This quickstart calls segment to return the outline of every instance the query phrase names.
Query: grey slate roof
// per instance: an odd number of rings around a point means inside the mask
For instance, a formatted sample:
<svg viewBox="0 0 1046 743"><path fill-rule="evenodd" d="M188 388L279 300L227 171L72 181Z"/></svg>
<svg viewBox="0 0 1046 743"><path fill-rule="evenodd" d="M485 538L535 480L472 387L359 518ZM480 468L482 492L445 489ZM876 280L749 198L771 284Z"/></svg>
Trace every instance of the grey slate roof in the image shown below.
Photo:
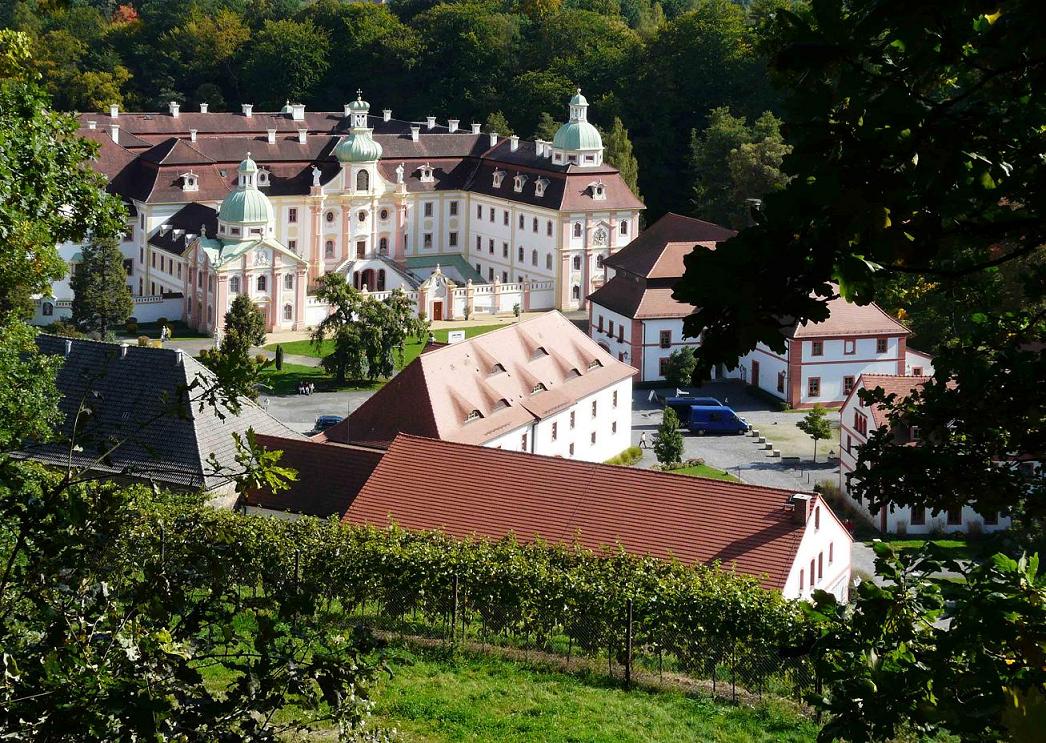
<svg viewBox="0 0 1046 743"><path fill-rule="evenodd" d="M244 434L251 427L258 433L297 439L305 438L273 418L252 401L243 400L238 415L223 406L218 409L193 402L201 388L187 389L198 378L202 388L214 380L213 374L190 356L173 349L154 349L106 343L40 334L36 342L43 353L65 357L56 379L61 398L59 406L65 417L59 431L60 441L28 447L18 454L55 466L64 466L69 460L69 443L81 404L91 413L81 414L71 463L78 467L91 466L93 470L184 488L212 490L227 483L223 477L214 474L207 461L213 452L222 466L235 467L236 449L232 433ZM91 465L100 455L122 441L101 464Z"/></svg>

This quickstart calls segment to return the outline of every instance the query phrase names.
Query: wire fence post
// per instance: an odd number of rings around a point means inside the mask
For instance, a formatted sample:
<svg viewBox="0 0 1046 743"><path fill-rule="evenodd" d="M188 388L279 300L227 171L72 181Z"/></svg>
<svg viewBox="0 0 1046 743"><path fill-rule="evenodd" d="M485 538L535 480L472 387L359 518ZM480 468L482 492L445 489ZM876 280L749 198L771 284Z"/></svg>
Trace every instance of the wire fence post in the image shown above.
<svg viewBox="0 0 1046 743"><path fill-rule="evenodd" d="M632 683L632 667L633 645L633 601L630 597L626 602L626 635L625 672L625 683L626 689L631 689Z"/></svg>
<svg viewBox="0 0 1046 743"><path fill-rule="evenodd" d="M452 580L452 604L451 608L450 637L450 641L452 645L455 643L456 629L456 624L458 615L459 593L459 579L457 574L454 574Z"/></svg>

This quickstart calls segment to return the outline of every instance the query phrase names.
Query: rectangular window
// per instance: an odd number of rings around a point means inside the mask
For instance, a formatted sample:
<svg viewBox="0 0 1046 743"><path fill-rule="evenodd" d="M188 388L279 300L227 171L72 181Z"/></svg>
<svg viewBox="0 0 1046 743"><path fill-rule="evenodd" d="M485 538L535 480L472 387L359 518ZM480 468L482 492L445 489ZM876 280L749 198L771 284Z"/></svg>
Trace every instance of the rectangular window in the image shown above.
<svg viewBox="0 0 1046 743"><path fill-rule="evenodd" d="M909 427L909 432L910 436L909 437L910 441L917 441L919 438L919 427L914 425Z"/></svg>
<svg viewBox="0 0 1046 743"><path fill-rule="evenodd" d="M140 246L140 262L144 264L144 248Z"/></svg>
<svg viewBox="0 0 1046 743"><path fill-rule="evenodd" d="M811 356L822 356L824 348L823 347L823 341L811 341Z"/></svg>
<svg viewBox="0 0 1046 743"><path fill-rule="evenodd" d="M811 558L809 570L811 588L815 583L816 579L815 577L816 573L815 572L815 559Z"/></svg>
<svg viewBox="0 0 1046 743"><path fill-rule="evenodd" d="M297 208L289 208L288 213L288 223L297 223Z"/></svg>
<svg viewBox="0 0 1046 743"><path fill-rule="evenodd" d="M864 436L867 436L867 416L859 412L855 411L854 418L854 427L856 432Z"/></svg>
<svg viewBox="0 0 1046 743"><path fill-rule="evenodd" d="M665 377L668 369L669 357L661 357L659 360L659 376Z"/></svg>
<svg viewBox="0 0 1046 743"><path fill-rule="evenodd" d="M876 338L876 350L878 354L882 354L887 352L888 342L888 338Z"/></svg>
<svg viewBox="0 0 1046 743"><path fill-rule="evenodd" d="M502 252L503 258L508 258L509 254L509 245L507 242L503 242L502 247Z"/></svg>
<svg viewBox="0 0 1046 743"><path fill-rule="evenodd" d="M608 324L608 330L607 332L608 336L613 336L614 334L615 325L614 321L610 320Z"/></svg>
<svg viewBox="0 0 1046 743"><path fill-rule="evenodd" d="M177 278L181 278L182 271L181 268L181 264L179 263L176 268L177 268Z"/></svg>
<svg viewBox="0 0 1046 743"><path fill-rule="evenodd" d="M558 432L558 422L553 422L551 429L551 440L553 441L557 440Z"/></svg>
<svg viewBox="0 0 1046 743"><path fill-rule="evenodd" d="M538 219L535 217L532 222L532 231L535 233L539 232L538 231Z"/></svg>
<svg viewBox="0 0 1046 743"><path fill-rule="evenodd" d="M524 229L524 223L525 218L523 214L520 214L518 218L518 225L519 229Z"/></svg>
<svg viewBox="0 0 1046 743"><path fill-rule="evenodd" d="M151 256L151 266L152 268L156 268L156 253L152 253Z"/></svg>
<svg viewBox="0 0 1046 743"><path fill-rule="evenodd" d="M289 240L288 243L288 248L293 251L296 252L296 240Z"/></svg>
<svg viewBox="0 0 1046 743"><path fill-rule="evenodd" d="M671 345L671 330L661 330L659 336L659 344L661 348L669 348Z"/></svg>
<svg viewBox="0 0 1046 743"><path fill-rule="evenodd" d="M449 216L458 216L458 201L449 201Z"/></svg>
<svg viewBox="0 0 1046 743"><path fill-rule="evenodd" d="M921 367L913 367L912 370L912 374L915 376L923 376L923 368Z"/></svg>
<svg viewBox="0 0 1046 743"><path fill-rule="evenodd" d="M823 552L818 554L817 579L819 580L823 580Z"/></svg>
<svg viewBox="0 0 1046 743"><path fill-rule="evenodd" d="M620 326L619 324L617 338L619 342L623 342L623 324L621 324Z"/></svg>
<svg viewBox="0 0 1046 743"><path fill-rule="evenodd" d="M962 507L948 509L947 515L947 524L953 526L962 524Z"/></svg>
<svg viewBox="0 0 1046 743"><path fill-rule="evenodd" d="M493 282L494 278L494 270L491 266L489 269L488 267L488 280L489 282Z"/></svg>
<svg viewBox="0 0 1046 743"><path fill-rule="evenodd" d="M597 401L593 400L591 404L591 415L594 419L597 415Z"/></svg>
<svg viewBox="0 0 1046 743"><path fill-rule="evenodd" d="M476 208L477 214L477 219L482 219L482 205L477 204L477 210Z"/></svg>
<svg viewBox="0 0 1046 743"><path fill-rule="evenodd" d="M493 255L494 253L494 245L495 241L492 238L488 240L488 250L489 254Z"/></svg>
<svg viewBox="0 0 1046 743"><path fill-rule="evenodd" d="M799 575L799 587L800 591L803 591L805 586L804 585L804 572L801 568Z"/></svg>
<svg viewBox="0 0 1046 743"><path fill-rule="evenodd" d="M603 316L599 316L598 319L597 332L603 332L604 328L604 320Z"/></svg>
<svg viewBox="0 0 1046 743"><path fill-rule="evenodd" d="M784 372L779 372L777 375L777 391L782 393L784 392L785 374Z"/></svg>
<svg viewBox="0 0 1046 743"><path fill-rule="evenodd" d="M448 234L448 247L458 247L458 232L453 231Z"/></svg>
<svg viewBox="0 0 1046 743"><path fill-rule="evenodd" d="M852 390L854 386L855 381L853 376L844 376L843 381L843 392L844 396L849 394Z"/></svg>
<svg viewBox="0 0 1046 743"><path fill-rule="evenodd" d="M495 220L495 210L493 207L489 208L489 220L492 224Z"/></svg>
<svg viewBox="0 0 1046 743"><path fill-rule="evenodd" d="M596 432L594 431L590 434L590 438L591 444L595 444L596 442Z"/></svg>
<svg viewBox="0 0 1046 743"><path fill-rule="evenodd" d="M423 208L424 217L432 217L433 213L433 206L432 202L425 202Z"/></svg>
<svg viewBox="0 0 1046 743"><path fill-rule="evenodd" d="M834 559L834 543L829 543L828 563L831 565Z"/></svg>
<svg viewBox="0 0 1046 743"><path fill-rule="evenodd" d="M851 355L855 354L856 350L856 341L853 339L844 339L844 355Z"/></svg>
<svg viewBox="0 0 1046 743"><path fill-rule="evenodd" d="M476 250L479 251L481 250L481 238L478 234L476 237Z"/></svg>
<svg viewBox="0 0 1046 743"><path fill-rule="evenodd" d="M521 447L522 451L528 451L528 434L523 432L521 439Z"/></svg>
<svg viewBox="0 0 1046 743"><path fill-rule="evenodd" d="M508 273L504 270L501 275L501 279L502 283L507 283L508 281Z"/></svg>
<svg viewBox="0 0 1046 743"><path fill-rule="evenodd" d="M575 447L574 443L570 443L569 446L569 456L573 456L574 455Z"/></svg>
<svg viewBox="0 0 1046 743"><path fill-rule="evenodd" d="M432 233L424 233L423 238L423 248L432 248Z"/></svg>
<svg viewBox="0 0 1046 743"><path fill-rule="evenodd" d="M574 429L576 420L576 411L571 411L570 414L569 421L570 429Z"/></svg>
<svg viewBox="0 0 1046 743"><path fill-rule="evenodd" d="M508 211L506 209L503 214L503 223L504 227L509 225L509 220L510 216Z"/></svg>
<svg viewBox="0 0 1046 743"><path fill-rule="evenodd" d="M926 522L925 517L925 507L921 506L913 506L911 509L911 524L919 526L925 525Z"/></svg>
<svg viewBox="0 0 1046 743"><path fill-rule="evenodd" d="M615 408L618 406L618 392L619 391L615 390L612 393L612 407Z"/></svg>
<svg viewBox="0 0 1046 743"><path fill-rule="evenodd" d="M820 377L812 377L808 379L808 397L816 397L820 396Z"/></svg>
<svg viewBox="0 0 1046 743"><path fill-rule="evenodd" d="M616 433L617 431L617 422L615 421L613 422L612 423L612 433Z"/></svg>
<svg viewBox="0 0 1046 743"><path fill-rule="evenodd" d="M852 438L848 433L847 437L846 442L846 450L848 453L852 451Z"/></svg>

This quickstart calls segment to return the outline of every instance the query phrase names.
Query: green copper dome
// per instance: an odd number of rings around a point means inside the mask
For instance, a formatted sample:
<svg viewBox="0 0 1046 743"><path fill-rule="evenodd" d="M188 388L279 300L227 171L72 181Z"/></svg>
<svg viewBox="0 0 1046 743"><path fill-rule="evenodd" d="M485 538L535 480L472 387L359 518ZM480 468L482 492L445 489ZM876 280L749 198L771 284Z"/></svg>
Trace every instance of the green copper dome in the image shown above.
<svg viewBox="0 0 1046 743"><path fill-rule="evenodd" d="M570 121L559 128L554 136L552 144L554 148L567 151L598 150L603 147L601 137L596 127L586 121Z"/></svg>
<svg viewBox="0 0 1046 743"><path fill-rule="evenodd" d="M274 209L268 197L259 190L247 188L235 191L227 196L221 203L218 214L218 219L224 222L246 224L268 224L274 221Z"/></svg>
<svg viewBox="0 0 1046 743"><path fill-rule="evenodd" d="M257 173L258 169L256 162L251 157L248 151L246 158L242 161L238 167L238 173Z"/></svg>
<svg viewBox="0 0 1046 743"><path fill-rule="evenodd" d="M368 132L354 132L341 141L334 150L334 156L341 162L370 162L378 160L382 154L382 147L372 139Z"/></svg>
<svg viewBox="0 0 1046 743"><path fill-rule="evenodd" d="M581 105L585 106L589 105L587 100L582 94L580 88L578 88L576 93L569 102L569 105Z"/></svg>

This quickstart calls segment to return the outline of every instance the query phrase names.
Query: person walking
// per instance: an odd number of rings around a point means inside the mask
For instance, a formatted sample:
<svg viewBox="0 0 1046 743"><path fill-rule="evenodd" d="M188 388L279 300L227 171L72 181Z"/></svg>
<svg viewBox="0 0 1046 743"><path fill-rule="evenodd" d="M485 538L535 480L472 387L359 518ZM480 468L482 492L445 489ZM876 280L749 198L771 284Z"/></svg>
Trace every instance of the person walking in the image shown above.
<svg viewBox="0 0 1046 743"><path fill-rule="evenodd" d="M639 442L639 446L642 450L648 448L648 444L647 431L642 431Z"/></svg>

